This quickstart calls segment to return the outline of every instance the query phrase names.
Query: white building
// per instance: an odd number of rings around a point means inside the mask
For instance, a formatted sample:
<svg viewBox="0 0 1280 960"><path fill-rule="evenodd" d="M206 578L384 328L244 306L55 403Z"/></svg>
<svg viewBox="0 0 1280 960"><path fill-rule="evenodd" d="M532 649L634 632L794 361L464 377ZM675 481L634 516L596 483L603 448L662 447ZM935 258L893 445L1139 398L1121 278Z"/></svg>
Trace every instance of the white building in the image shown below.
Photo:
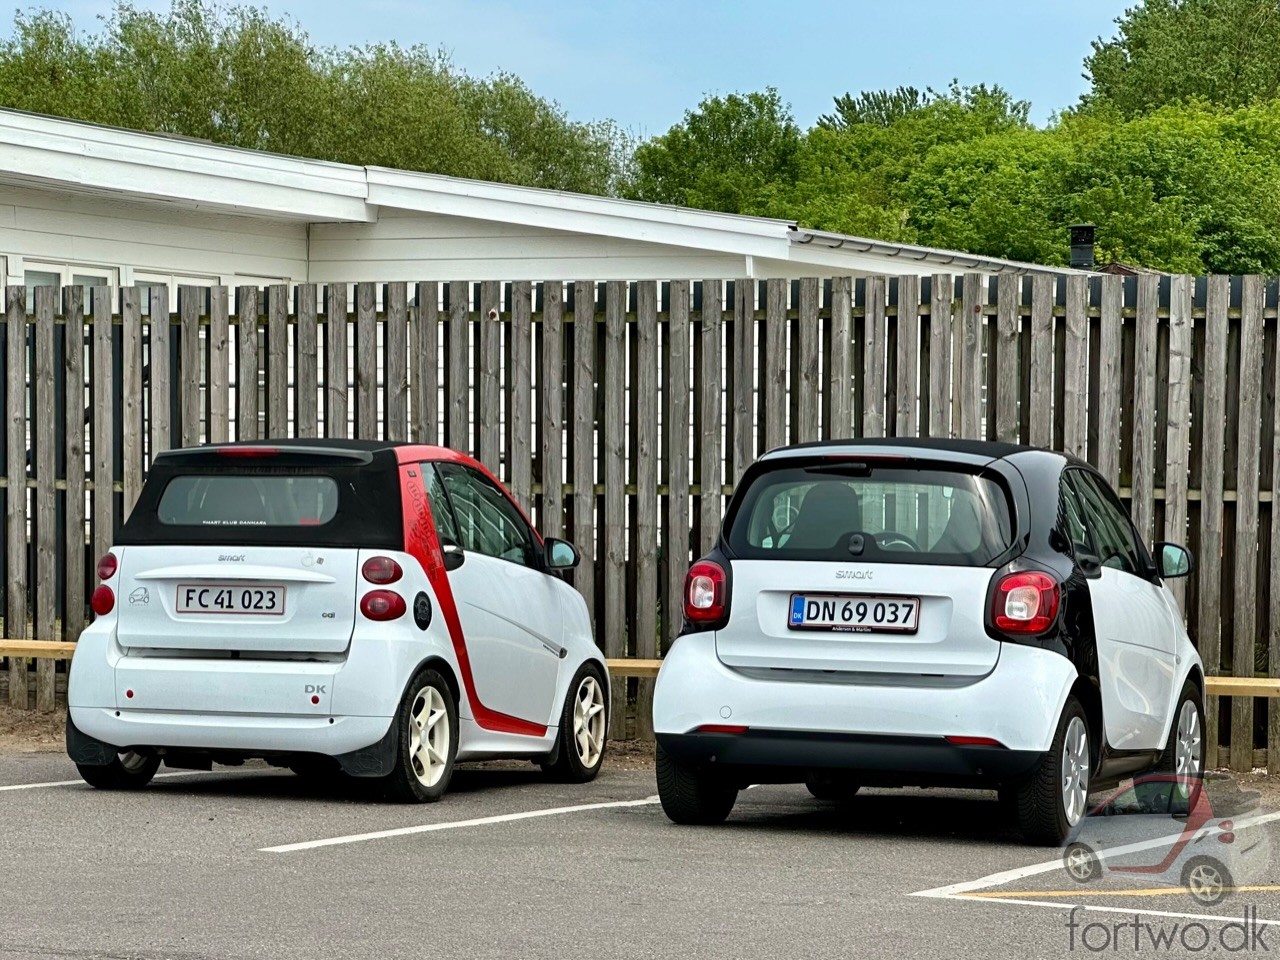
<svg viewBox="0 0 1280 960"><path fill-rule="evenodd" d="M372 167L362 167L267 154L181 138L148 134L0 109L0 284L225 284L423 280L532 280L681 279L963 272L1064 272L1028 264L807 230L786 221L740 216Z"/></svg>

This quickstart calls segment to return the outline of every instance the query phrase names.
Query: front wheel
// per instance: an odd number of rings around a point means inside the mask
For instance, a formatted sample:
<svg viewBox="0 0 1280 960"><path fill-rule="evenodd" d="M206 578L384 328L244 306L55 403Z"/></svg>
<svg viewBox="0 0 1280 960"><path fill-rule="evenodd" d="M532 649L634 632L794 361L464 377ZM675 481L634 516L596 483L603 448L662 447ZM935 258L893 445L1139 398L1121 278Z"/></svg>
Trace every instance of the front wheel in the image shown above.
<svg viewBox="0 0 1280 960"><path fill-rule="evenodd" d="M571 682L566 700L561 712L555 758L544 764L544 770L556 780L569 783L585 783L594 779L601 768L606 741L608 714L606 688L600 668L590 661L581 667Z"/></svg>
<svg viewBox="0 0 1280 960"><path fill-rule="evenodd" d="M383 781L389 798L405 802L435 802L443 796L450 781L457 749L457 708L452 692L442 676L434 669L422 669L411 681L393 720L397 729L396 762L394 769Z"/></svg>
<svg viewBox="0 0 1280 960"><path fill-rule="evenodd" d="M77 770L86 783L98 789L111 790L138 790L148 785L155 775L161 762L158 756L148 752L122 751L109 764L102 766L77 764Z"/></svg>
<svg viewBox="0 0 1280 960"><path fill-rule="evenodd" d="M1166 746L1161 758L1158 770L1174 774L1185 786L1198 785L1203 775L1205 753L1203 735L1203 699L1199 689L1192 681L1187 680L1181 692Z"/></svg>
<svg viewBox="0 0 1280 960"><path fill-rule="evenodd" d="M738 792L737 788L707 773L680 764L670 757L659 744L656 749L656 775L659 798L664 812L672 822L684 825L712 825L722 823L728 816L736 802Z"/></svg>
<svg viewBox="0 0 1280 960"><path fill-rule="evenodd" d="M1041 759L1030 776L1016 787L1014 793L1018 823L1025 840L1029 843L1040 845L1060 845L1085 815L1090 777L1090 747L1088 726L1082 706L1074 696L1069 695L1050 748Z"/></svg>

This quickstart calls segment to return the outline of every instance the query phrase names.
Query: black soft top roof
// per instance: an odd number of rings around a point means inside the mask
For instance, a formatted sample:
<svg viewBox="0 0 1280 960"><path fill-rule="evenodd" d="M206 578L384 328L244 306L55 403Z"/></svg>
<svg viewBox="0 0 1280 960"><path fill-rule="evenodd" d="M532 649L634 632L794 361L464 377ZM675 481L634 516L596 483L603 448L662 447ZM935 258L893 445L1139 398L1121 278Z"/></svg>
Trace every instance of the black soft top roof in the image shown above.
<svg viewBox="0 0 1280 960"><path fill-rule="evenodd" d="M823 440L786 446L770 452L801 450L812 450L816 452L826 449L863 446L872 447L897 447L927 451L935 451L1001 459L1020 453L1029 452L1053 453L1042 448L1005 442L954 438L925 438L904 437L900 438L858 438Z"/></svg>

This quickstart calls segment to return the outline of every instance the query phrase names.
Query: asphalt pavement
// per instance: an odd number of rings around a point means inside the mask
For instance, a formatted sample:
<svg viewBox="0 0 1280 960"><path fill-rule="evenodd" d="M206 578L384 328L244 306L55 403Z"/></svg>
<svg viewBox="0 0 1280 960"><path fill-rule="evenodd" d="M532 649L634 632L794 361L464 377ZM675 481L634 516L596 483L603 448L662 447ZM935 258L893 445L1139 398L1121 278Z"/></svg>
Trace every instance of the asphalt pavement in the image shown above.
<svg viewBox="0 0 1280 960"><path fill-rule="evenodd" d="M390 806L346 785L317 788L292 774L263 767L217 768L211 773L163 773L147 790L132 794L99 792L79 783L71 763L58 754L0 753L0 958L338 958L748 958L1016 958L1082 954L1235 953L1280 951L1280 878L1273 860L1219 906L1205 907L1166 883L1142 875L1080 887L1064 875L1057 851L1024 847L1003 823L993 795L938 791L873 791L842 807L816 801L801 787L758 787L744 792L729 822L718 828L676 828L660 812L651 770L609 770L585 787L549 784L534 767L458 768L451 792L435 806ZM1280 829L1263 809L1240 832Z"/></svg>

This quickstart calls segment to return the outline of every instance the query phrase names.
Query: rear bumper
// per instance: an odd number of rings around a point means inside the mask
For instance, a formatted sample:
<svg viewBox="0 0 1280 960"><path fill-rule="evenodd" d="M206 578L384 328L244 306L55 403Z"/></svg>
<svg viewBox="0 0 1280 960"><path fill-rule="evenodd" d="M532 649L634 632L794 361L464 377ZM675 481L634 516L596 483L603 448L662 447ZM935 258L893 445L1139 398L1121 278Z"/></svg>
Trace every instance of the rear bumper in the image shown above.
<svg viewBox="0 0 1280 960"><path fill-rule="evenodd" d="M659 734L656 739L664 752L682 764L728 769L743 782L797 782L818 771L857 771L857 779L864 784L913 785L939 784L981 786L1017 779L1032 770L1044 754L1034 751L1020 751L991 746L958 746L939 738L821 733L751 729L741 734L717 733Z"/></svg>
<svg viewBox="0 0 1280 960"><path fill-rule="evenodd" d="M747 734L715 735L716 741L687 740L691 751L701 742L704 756L717 755L717 763L740 762L720 755L727 739L735 737L743 742L729 749L745 763L797 766L791 759L797 750L823 760L823 765L847 768L869 763L873 768L901 772L942 770L968 776L968 771L1020 765L1019 755L1035 758L1049 750L1065 700L1077 675L1071 663L1061 655L1029 646L1004 644L993 671L969 683L946 685L933 678L886 678L878 682L850 682L833 675L830 682L791 679L782 671L777 679L748 676L724 665L716 655L714 633L700 633L682 636L666 656L656 684L653 705L654 728L666 750L672 736L691 737L703 725L734 725L748 728ZM950 736L991 738L1003 746L1006 763L986 753L1000 748L958 748L943 739Z"/></svg>

